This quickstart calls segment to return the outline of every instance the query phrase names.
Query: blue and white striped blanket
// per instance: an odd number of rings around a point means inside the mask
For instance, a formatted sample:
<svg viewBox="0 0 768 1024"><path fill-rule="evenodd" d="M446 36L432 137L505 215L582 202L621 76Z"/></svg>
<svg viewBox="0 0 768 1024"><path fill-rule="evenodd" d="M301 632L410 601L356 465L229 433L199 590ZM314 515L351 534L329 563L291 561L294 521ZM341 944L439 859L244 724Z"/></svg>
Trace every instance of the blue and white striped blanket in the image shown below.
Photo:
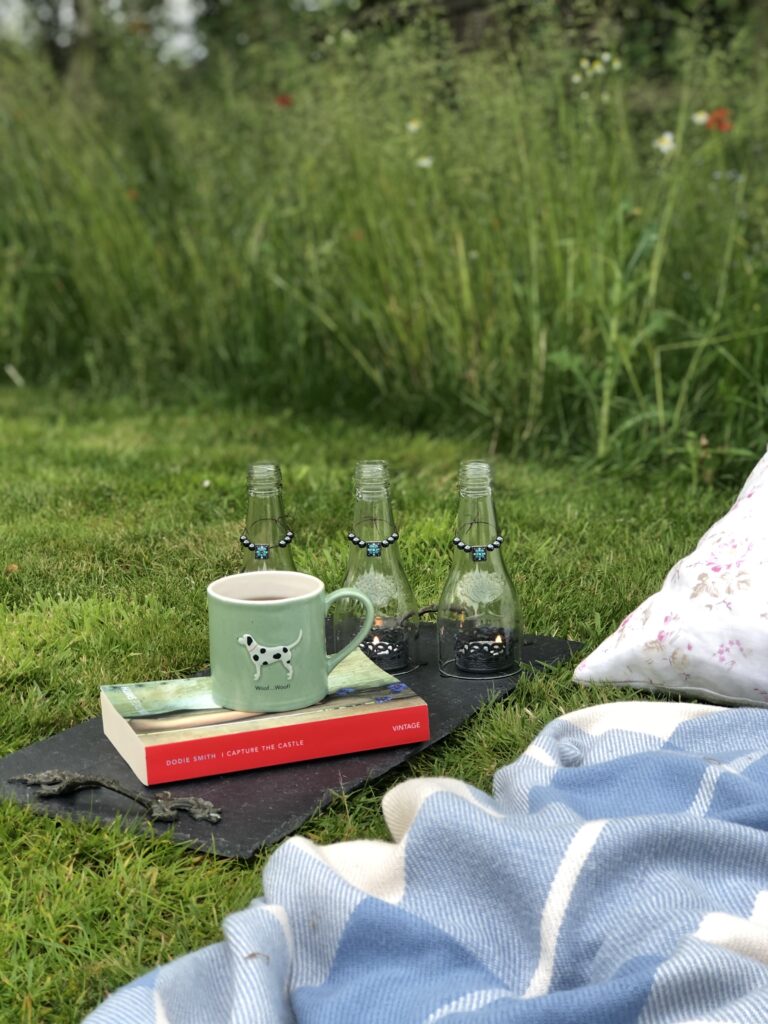
<svg viewBox="0 0 768 1024"><path fill-rule="evenodd" d="M356 841L322 847L301 838L288 839L272 856L264 871L264 897L224 922L225 941L167 964L119 991L87 1018L88 1024L431 1024L582 1024L768 1022L768 711L630 701L585 709L552 721L518 760L496 773L493 797L452 779L414 779L396 786L384 797L383 810L393 841Z"/></svg>

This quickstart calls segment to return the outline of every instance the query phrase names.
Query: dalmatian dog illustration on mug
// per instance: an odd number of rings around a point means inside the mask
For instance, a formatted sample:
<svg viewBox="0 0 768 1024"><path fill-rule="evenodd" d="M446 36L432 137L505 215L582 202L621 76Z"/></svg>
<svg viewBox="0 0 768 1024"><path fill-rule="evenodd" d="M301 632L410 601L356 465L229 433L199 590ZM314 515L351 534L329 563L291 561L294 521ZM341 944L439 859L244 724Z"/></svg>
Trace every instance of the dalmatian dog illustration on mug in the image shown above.
<svg viewBox="0 0 768 1024"><path fill-rule="evenodd" d="M266 665L280 663L285 668L288 681L292 679L293 674L292 657L292 651L301 641L304 630L300 630L297 638L291 645L267 646L261 644L248 633L238 637L238 643L245 647L256 668L254 677L255 681L259 681L262 667Z"/></svg>

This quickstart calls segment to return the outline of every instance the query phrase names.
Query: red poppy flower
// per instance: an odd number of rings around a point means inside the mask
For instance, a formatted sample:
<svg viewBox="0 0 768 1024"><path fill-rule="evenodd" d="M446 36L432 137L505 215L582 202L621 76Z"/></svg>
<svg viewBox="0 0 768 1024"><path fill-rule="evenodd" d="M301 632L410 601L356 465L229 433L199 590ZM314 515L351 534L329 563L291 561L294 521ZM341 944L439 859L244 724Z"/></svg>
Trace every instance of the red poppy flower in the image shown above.
<svg viewBox="0 0 768 1024"><path fill-rule="evenodd" d="M292 107L294 104L294 100L292 95L288 94L278 94L275 98L275 102L278 106L283 107Z"/></svg>
<svg viewBox="0 0 768 1024"><path fill-rule="evenodd" d="M709 130L713 130L721 132L731 132L733 125L730 116L730 109L723 107L718 107L711 111L707 120L706 126Z"/></svg>

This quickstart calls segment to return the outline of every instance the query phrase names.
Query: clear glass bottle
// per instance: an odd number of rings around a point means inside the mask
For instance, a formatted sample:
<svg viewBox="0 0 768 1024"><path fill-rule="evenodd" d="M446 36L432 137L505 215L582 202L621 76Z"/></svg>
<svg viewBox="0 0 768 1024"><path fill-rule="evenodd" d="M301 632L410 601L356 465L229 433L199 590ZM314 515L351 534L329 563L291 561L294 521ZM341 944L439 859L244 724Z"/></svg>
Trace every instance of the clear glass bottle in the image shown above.
<svg viewBox="0 0 768 1024"><path fill-rule="evenodd" d="M461 463L459 474L459 504L452 565L438 605L438 660L442 675L482 678L507 675L519 664L522 633L522 621L518 597L505 567L500 548L503 540L498 528L494 503L491 468L488 462L466 461Z"/></svg>
<svg viewBox="0 0 768 1024"><path fill-rule="evenodd" d="M240 539L243 555L243 571L274 570L295 570L291 547L293 534L287 523L283 505L281 471L277 463L253 463L248 468L248 499L245 530Z"/></svg>
<svg viewBox="0 0 768 1024"><path fill-rule="evenodd" d="M402 566L399 550L399 537L391 505L389 471L385 461L362 461L357 463L355 471L355 503L352 526L348 534L350 549L348 564L343 586L353 587L368 595L374 606L374 624L368 636L360 645L362 650L384 670L396 673L417 664L416 645L419 625L416 600ZM335 607L334 635L339 646L347 642L359 627L359 605L340 600Z"/></svg>

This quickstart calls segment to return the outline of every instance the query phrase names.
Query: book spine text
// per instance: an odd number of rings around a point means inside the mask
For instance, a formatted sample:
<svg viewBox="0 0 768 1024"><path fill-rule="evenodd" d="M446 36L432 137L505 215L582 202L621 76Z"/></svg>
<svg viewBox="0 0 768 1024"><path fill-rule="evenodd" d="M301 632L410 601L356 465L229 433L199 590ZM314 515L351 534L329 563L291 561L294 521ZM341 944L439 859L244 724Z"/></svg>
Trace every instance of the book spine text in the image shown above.
<svg viewBox="0 0 768 1024"><path fill-rule="evenodd" d="M270 766L386 747L423 742L429 739L429 718L427 705L394 709L372 715L358 715L300 725L291 725L242 733L172 742L146 748L147 777L149 786L193 778Z"/></svg>

